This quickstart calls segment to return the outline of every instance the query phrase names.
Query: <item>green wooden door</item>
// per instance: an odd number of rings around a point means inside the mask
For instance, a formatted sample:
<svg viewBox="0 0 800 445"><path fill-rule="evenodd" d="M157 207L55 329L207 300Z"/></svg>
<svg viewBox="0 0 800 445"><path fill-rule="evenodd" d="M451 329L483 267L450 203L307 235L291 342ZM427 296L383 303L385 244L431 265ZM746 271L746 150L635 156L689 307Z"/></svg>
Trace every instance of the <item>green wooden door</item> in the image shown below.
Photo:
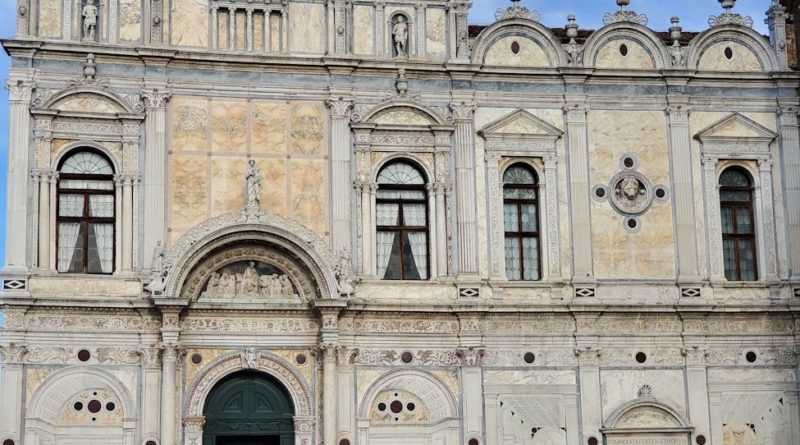
<svg viewBox="0 0 800 445"><path fill-rule="evenodd" d="M257 372L243 371L227 377L218 383L209 394L204 408L205 424L204 428L203 445L245 444L250 445L294 445L293 422L294 408L289 394L281 384L269 375Z"/></svg>

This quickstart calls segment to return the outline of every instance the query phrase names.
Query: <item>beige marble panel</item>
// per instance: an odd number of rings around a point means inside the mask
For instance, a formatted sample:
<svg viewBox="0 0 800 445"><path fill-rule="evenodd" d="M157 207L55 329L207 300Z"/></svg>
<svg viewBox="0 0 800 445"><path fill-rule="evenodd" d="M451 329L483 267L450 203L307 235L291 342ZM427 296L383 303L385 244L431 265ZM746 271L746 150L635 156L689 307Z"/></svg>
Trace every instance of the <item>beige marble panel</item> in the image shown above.
<svg viewBox="0 0 800 445"><path fill-rule="evenodd" d="M62 0L39 0L39 19L38 28L40 37L49 38L62 38Z"/></svg>
<svg viewBox="0 0 800 445"><path fill-rule="evenodd" d="M206 98L182 97L179 96L172 99L170 106L171 110L172 132L172 151L208 151L208 127L209 123L208 102Z"/></svg>
<svg viewBox="0 0 800 445"><path fill-rule="evenodd" d="M184 361L185 370L184 377L184 385L187 386L191 383L197 373L218 357L230 351L223 349L197 349L191 348L186 350ZM202 361L198 364L194 364L191 357L195 354L200 354Z"/></svg>
<svg viewBox="0 0 800 445"><path fill-rule="evenodd" d="M429 55L436 58L444 58L446 55L446 47L447 42L446 35L446 17L444 8L426 8L426 49Z"/></svg>
<svg viewBox="0 0 800 445"><path fill-rule="evenodd" d="M262 206L266 208L269 212L288 217L288 196L286 168L287 168L287 161L280 159L264 159L262 160L257 160L257 167L261 170L263 178L262 197Z"/></svg>
<svg viewBox="0 0 800 445"><path fill-rule="evenodd" d="M170 240L173 244L185 231L208 218L207 211L208 189L208 175L207 170L208 160L206 155L190 155L174 154L171 159L170 213Z"/></svg>
<svg viewBox="0 0 800 445"><path fill-rule="evenodd" d="M251 153L256 154L283 154L287 153L287 127L289 120L289 112L290 108L288 102L277 102L253 101L251 105Z"/></svg>
<svg viewBox="0 0 800 445"><path fill-rule="evenodd" d="M244 50L246 47L246 36L245 32L247 27L246 22L246 13L243 11L237 11L235 15L235 34L236 50Z"/></svg>
<svg viewBox="0 0 800 445"><path fill-rule="evenodd" d="M641 216L641 231L633 234L623 229L623 218L606 203L592 203L592 235L596 275L600 278L618 278L634 276L652 278L666 278L674 275L674 254L672 216L670 205L666 203L654 203L648 212ZM621 171L620 160L623 155L634 154L639 160L638 171L644 175L654 184L665 184L669 187L669 169L666 139L666 119L663 112L625 111L597 111L589 113L590 143L590 184L608 184L615 175Z"/></svg>
<svg viewBox="0 0 800 445"><path fill-rule="evenodd" d="M576 384L576 376L575 372L570 370L564 371L557 371L537 370L533 371L525 370L517 370L513 371L484 371L484 384L491 385L491 384L506 385L510 384L527 385L551 385L555 384L566 385Z"/></svg>
<svg viewBox="0 0 800 445"><path fill-rule="evenodd" d="M654 69L655 65L653 59L645 47L637 42L627 39L615 39L605 44L598 52L595 59L595 67L599 68L620 69ZM627 46L628 50L627 55L623 56L621 52L622 45Z"/></svg>
<svg viewBox="0 0 800 445"><path fill-rule="evenodd" d="M290 2L288 15L289 19L289 39L291 52L321 54L325 51L324 39L325 35L324 28L325 5L321 4Z"/></svg>
<svg viewBox="0 0 800 445"><path fill-rule="evenodd" d="M322 160L296 159L291 161L289 167L291 206L291 216L302 224L323 235L327 235L328 217L327 162Z"/></svg>
<svg viewBox="0 0 800 445"><path fill-rule="evenodd" d="M223 49L227 49L229 46L229 15L227 11L219 11L218 14L217 30L218 34L218 48Z"/></svg>
<svg viewBox="0 0 800 445"><path fill-rule="evenodd" d="M253 13L253 49L256 51L263 51L265 47L265 18L264 14L260 13Z"/></svg>
<svg viewBox="0 0 800 445"><path fill-rule="evenodd" d="M315 103L293 103L291 109L291 153L303 155L320 155L326 152L324 143L326 131L325 118L325 113L321 104Z"/></svg>
<svg viewBox="0 0 800 445"><path fill-rule="evenodd" d="M484 64L488 65L503 66L532 67L549 67L551 64L547 55L539 44L528 38L520 36L509 36L500 39L488 49L484 57ZM519 51L516 55L512 50L512 46L515 41L519 46Z"/></svg>
<svg viewBox="0 0 800 445"><path fill-rule="evenodd" d="M684 389L685 385L682 370L602 370L600 374L602 407L603 417L608 417L615 409L624 404L638 398L638 392L642 386L649 385L652 389L652 394L656 399L672 408L684 417L686 416L686 401Z"/></svg>
<svg viewBox="0 0 800 445"><path fill-rule="evenodd" d="M142 0L120 0L119 5L119 39L122 41L140 41L142 32Z"/></svg>
<svg viewBox="0 0 800 445"><path fill-rule="evenodd" d="M211 108L212 110L212 151L216 153L230 152L243 153L247 151L247 103L243 100L234 101L222 100L212 100Z"/></svg>
<svg viewBox="0 0 800 445"><path fill-rule="evenodd" d="M373 55L374 51L374 8L371 6L364 6L356 5L354 8L354 53L360 55Z"/></svg>
<svg viewBox="0 0 800 445"><path fill-rule="evenodd" d="M216 216L226 213L234 212L242 208L244 201L244 179L247 167L247 161L244 156L240 157L212 157L210 161L211 203L211 217Z"/></svg>
<svg viewBox="0 0 800 445"><path fill-rule="evenodd" d="M281 18L279 14L270 14L269 21L270 49L272 52L277 52L281 51L282 46L286 46L286 43L281 41Z"/></svg>
<svg viewBox="0 0 800 445"><path fill-rule="evenodd" d="M794 370L789 369L715 369L713 368L708 370L708 380L714 384L736 384L747 383L780 382L789 383L796 381Z"/></svg>
<svg viewBox="0 0 800 445"><path fill-rule="evenodd" d="M736 42L718 42L707 48L702 54L698 63L698 70L719 71L742 71L749 72L764 70L757 56L750 49ZM732 49L732 56L729 60L725 54L726 47Z"/></svg>
<svg viewBox="0 0 800 445"><path fill-rule="evenodd" d="M28 368L26 375L26 393L27 397L26 400L31 400L35 392L48 377L57 370L54 368Z"/></svg>
<svg viewBox="0 0 800 445"><path fill-rule="evenodd" d="M207 0L171 0L172 6L172 14L171 19L172 23L171 38L171 43L177 46L204 47L208 47L209 13L209 8Z"/></svg>

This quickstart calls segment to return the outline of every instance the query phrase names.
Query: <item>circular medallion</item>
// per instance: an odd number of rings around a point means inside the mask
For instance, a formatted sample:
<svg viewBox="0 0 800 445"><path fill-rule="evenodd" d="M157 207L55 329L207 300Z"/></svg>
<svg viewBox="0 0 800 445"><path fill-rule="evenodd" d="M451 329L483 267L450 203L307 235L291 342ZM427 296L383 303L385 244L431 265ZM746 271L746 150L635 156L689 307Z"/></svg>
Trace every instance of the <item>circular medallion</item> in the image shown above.
<svg viewBox="0 0 800 445"><path fill-rule="evenodd" d="M637 172L625 172L618 175L612 180L611 187L611 202L615 209L621 213L627 215L639 215L645 212L649 208L652 203L653 198L650 184L646 177Z"/></svg>

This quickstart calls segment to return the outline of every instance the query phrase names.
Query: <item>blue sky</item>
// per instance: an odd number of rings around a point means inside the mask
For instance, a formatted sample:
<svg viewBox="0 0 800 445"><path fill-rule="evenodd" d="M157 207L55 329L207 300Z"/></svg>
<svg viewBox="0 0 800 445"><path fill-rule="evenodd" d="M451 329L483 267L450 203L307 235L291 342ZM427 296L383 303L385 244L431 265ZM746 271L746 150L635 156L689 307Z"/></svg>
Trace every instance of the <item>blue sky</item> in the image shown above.
<svg viewBox="0 0 800 445"><path fill-rule="evenodd" d="M652 28L665 31L669 26L670 16L679 15L686 31L701 31L707 28L708 15L720 13L721 9L717 0L632 0L631 9L647 14ZM614 0L523 0L521 4L541 12L543 23L550 27L559 27L564 25L568 14L575 13L581 28L599 28L602 24L602 14L617 9ZM7 146L8 138L8 96L4 88L0 88L0 259L0 264L4 264L6 194L5 189L8 154ZM510 5L510 0L473 0L474 4L469 23L478 24L488 24L493 22L496 9ZM771 0L739 0L736 11L753 17L757 29L764 34L768 31L763 23L764 13L769 6ZM13 34L15 23L14 7L17 0L0 0L0 38L8 38ZM0 56L0 78L5 79L8 74L9 59L4 52Z"/></svg>

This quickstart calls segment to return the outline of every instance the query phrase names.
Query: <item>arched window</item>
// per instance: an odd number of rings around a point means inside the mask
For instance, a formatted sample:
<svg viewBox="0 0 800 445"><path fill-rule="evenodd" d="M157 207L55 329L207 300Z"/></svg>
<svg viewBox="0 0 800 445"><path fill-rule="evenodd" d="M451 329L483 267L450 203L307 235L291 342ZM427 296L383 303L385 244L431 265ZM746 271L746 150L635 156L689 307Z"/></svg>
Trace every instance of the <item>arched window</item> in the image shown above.
<svg viewBox="0 0 800 445"><path fill-rule="evenodd" d="M510 280L525 280L529 281L541 279L539 246L540 242L538 195L538 182L536 172L526 165L517 164L510 167L506 170L503 177L505 249L505 265L506 277Z"/></svg>
<svg viewBox="0 0 800 445"><path fill-rule="evenodd" d="M59 169L57 221L57 268L58 272L101 274L111 274L114 269L115 208L115 189L113 179L114 169L107 158L93 151L85 150L72 154L63 161Z"/></svg>
<svg viewBox="0 0 800 445"><path fill-rule="evenodd" d="M753 185L751 177L746 171L737 167L733 167L724 171L720 178L720 192L721 222L723 238L724 265L726 278L731 281L753 281L758 279L756 256L754 215L753 208Z"/></svg>
<svg viewBox="0 0 800 445"><path fill-rule="evenodd" d="M378 186L376 199L377 241L377 273L379 278L389 280L423 280L428 278L429 263L428 250L428 214L425 184L425 178L418 168L406 162L394 162L384 167L380 172L377 179Z"/></svg>

